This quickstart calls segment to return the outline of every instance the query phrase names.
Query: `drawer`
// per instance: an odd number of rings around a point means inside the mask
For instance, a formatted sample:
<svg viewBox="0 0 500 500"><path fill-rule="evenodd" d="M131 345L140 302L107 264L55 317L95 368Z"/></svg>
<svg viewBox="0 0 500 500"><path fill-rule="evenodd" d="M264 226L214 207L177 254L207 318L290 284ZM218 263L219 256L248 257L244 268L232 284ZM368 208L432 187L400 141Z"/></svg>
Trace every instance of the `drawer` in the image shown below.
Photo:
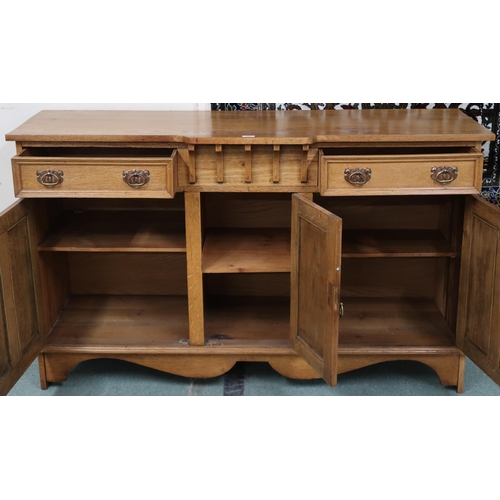
<svg viewBox="0 0 500 500"><path fill-rule="evenodd" d="M483 154L475 151L455 153L449 152L443 154L434 152L424 154L417 152L410 154L372 154L356 155L332 154L330 149L326 155L324 150L320 152L321 170L321 194L329 196L381 195L402 194L474 194L480 192L482 182Z"/></svg>
<svg viewBox="0 0 500 500"><path fill-rule="evenodd" d="M177 165L177 151L172 149L118 148L28 148L12 159L15 193L17 197L50 198L64 197L87 198L171 198L175 195L175 184Z"/></svg>
<svg viewBox="0 0 500 500"><path fill-rule="evenodd" d="M184 191L245 192L315 192L319 191L319 150L308 146L296 145L197 145L187 149L179 149L179 159L178 176L179 188Z"/></svg>

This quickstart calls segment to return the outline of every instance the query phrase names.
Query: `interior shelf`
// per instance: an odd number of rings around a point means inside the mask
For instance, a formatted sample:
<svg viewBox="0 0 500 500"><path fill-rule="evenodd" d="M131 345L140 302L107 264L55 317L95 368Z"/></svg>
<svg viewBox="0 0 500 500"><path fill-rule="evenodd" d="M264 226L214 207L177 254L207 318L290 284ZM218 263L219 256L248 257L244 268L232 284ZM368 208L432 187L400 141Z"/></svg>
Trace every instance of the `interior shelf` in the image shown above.
<svg viewBox="0 0 500 500"><path fill-rule="evenodd" d="M203 255L203 273L245 273L290 272L291 258L290 230L286 229L261 229L223 229L211 230L207 233ZM399 257L403 258L426 257L456 257L456 252L448 240L438 230L347 230L343 232L342 253L343 258L368 258Z"/></svg>
<svg viewBox="0 0 500 500"><path fill-rule="evenodd" d="M277 229L261 228L247 228L243 229L210 229L207 233L203 251L203 273L274 273L278 272L289 273L291 268L291 245L290 240L291 234L289 229L281 228Z"/></svg>
<svg viewBox="0 0 500 500"><path fill-rule="evenodd" d="M432 299L400 298L350 298L346 297L342 299L344 306L344 314L340 322L339 348L368 349L385 350L389 348L402 349L422 349L433 350L441 348L448 349L456 349L453 334L445 319Z"/></svg>
<svg viewBox="0 0 500 500"><path fill-rule="evenodd" d="M340 319L339 349L345 351L373 352L404 351L408 352L437 351L453 351L457 349L451 330L432 299L400 298L343 298L345 315ZM288 297L255 297L215 296L207 299L205 314L205 335L207 343L229 346L240 345L289 345L290 331L290 306Z"/></svg>
<svg viewBox="0 0 500 500"><path fill-rule="evenodd" d="M80 351L115 352L132 348L151 350L186 346L189 333L187 297L182 296L73 295L59 317L49 337L45 352ZM339 350L343 352L382 353L391 351L420 352L453 351L457 349L450 328L432 300L408 298L344 298L344 314L340 322ZM207 345L234 347L242 346L269 347L288 346L290 335L290 303L288 297L267 297L213 296L207 298L205 310L205 338Z"/></svg>
<svg viewBox="0 0 500 500"><path fill-rule="evenodd" d="M49 337L45 350L72 349L108 350L130 348L158 348L180 345L181 340L189 338L187 297L181 296L72 295L59 317Z"/></svg>
<svg viewBox="0 0 500 500"><path fill-rule="evenodd" d="M456 257L456 253L447 239L438 230L345 230L343 234L342 249L342 256L348 258L367 257Z"/></svg>
<svg viewBox="0 0 500 500"><path fill-rule="evenodd" d="M205 313L205 337L207 342L221 343L229 346L246 342L258 345L288 345L290 337L290 297L248 297L212 296L207 299Z"/></svg>
<svg viewBox="0 0 500 500"><path fill-rule="evenodd" d="M186 242L183 211L106 211L90 210L81 212L66 212L50 231L39 246L40 251L88 252L186 252Z"/></svg>

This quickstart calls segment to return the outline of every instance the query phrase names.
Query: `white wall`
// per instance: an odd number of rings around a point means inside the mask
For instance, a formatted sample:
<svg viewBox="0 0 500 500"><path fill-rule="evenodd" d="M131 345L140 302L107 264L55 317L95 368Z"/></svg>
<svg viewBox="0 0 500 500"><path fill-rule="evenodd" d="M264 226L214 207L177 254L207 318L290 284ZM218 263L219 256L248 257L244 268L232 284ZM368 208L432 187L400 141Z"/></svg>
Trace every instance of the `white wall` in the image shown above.
<svg viewBox="0 0 500 500"><path fill-rule="evenodd" d="M147 110L206 110L210 109L210 104L206 103L187 103L165 104L91 104L33 104L29 103L19 104L0 103L0 212L15 202L11 168L11 159L15 154L15 143L5 141L5 135L16 128L32 116L42 110L63 109L121 109L130 110L134 109Z"/></svg>

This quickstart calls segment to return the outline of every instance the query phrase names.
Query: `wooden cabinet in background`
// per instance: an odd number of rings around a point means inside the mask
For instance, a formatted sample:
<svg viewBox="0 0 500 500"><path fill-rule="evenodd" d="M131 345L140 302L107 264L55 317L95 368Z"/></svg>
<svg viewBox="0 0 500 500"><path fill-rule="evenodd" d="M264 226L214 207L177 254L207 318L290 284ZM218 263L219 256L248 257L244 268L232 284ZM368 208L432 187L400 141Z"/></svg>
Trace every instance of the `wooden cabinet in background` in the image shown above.
<svg viewBox="0 0 500 500"><path fill-rule="evenodd" d="M463 391L465 354L500 384L499 258L500 210L480 199L482 168L481 142L494 138L491 133L457 110L365 110L325 112L41 112L6 137L17 144L18 153L13 160L15 191L22 200L0 215L0 392L5 395L38 355L42 387L65 380L72 366L95 357L121 359L182 376L204 378L222 375L238 362L267 362L283 376L300 379L322 378L333 386L341 373L384 361L415 360L433 367L442 383Z"/></svg>

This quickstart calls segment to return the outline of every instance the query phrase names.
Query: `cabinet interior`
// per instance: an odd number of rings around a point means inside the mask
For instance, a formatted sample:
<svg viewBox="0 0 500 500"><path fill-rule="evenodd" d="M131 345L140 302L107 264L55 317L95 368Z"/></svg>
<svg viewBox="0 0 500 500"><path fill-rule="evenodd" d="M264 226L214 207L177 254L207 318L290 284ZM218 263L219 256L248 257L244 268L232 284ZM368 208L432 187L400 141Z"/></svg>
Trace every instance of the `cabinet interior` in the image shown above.
<svg viewBox="0 0 500 500"><path fill-rule="evenodd" d="M173 155L174 149L170 148L158 147L101 147L97 146L93 147L29 147L22 151L19 156L24 157L57 158L63 159L66 158L153 158L167 158Z"/></svg>
<svg viewBox="0 0 500 500"><path fill-rule="evenodd" d="M458 277L460 261L461 235L460 229L463 216L463 198L459 196L389 196L385 197L337 198L323 198L315 200L324 207L343 219L342 275L341 298L344 305L344 315L340 323L340 333L339 344L345 346L390 346L411 347L440 346L445 347L453 345L456 323L456 297L458 293Z"/></svg>
<svg viewBox="0 0 500 500"><path fill-rule="evenodd" d="M460 245L459 226L463 211L463 200L459 197L444 196L329 198L317 196L313 201L343 219L342 276L341 295L345 313L340 323L339 346L356 346L361 349L376 345L410 347L439 346L448 347L454 344L455 315L452 298L457 294ZM205 333L212 337L219 332L232 339L235 331L249 338L285 340L289 337L290 247L291 200L288 194L222 194L210 193L203 197L204 230L203 263L206 308Z"/></svg>
<svg viewBox="0 0 500 500"><path fill-rule="evenodd" d="M37 200L38 247L53 327L48 343L52 347L68 349L84 346L110 351L133 345L138 348L168 348L189 342L187 269L184 196L178 194L174 200L135 200L83 199ZM454 345L454 338L461 239L460 230L464 199L459 196L318 197L313 201L342 219L343 229L341 293L344 315L340 322L339 349L347 349L448 347ZM255 344L270 347L288 345L290 333L291 246L291 195L287 193L201 193L202 259L205 343L232 346Z"/></svg>
<svg viewBox="0 0 500 500"><path fill-rule="evenodd" d="M426 146L422 147L394 146L387 147L385 146L365 146L347 147L336 147L324 148L321 150L324 156L358 156L399 155L438 155L463 154L472 153L476 151L474 147L466 146L433 147Z"/></svg>
<svg viewBox="0 0 500 500"><path fill-rule="evenodd" d="M205 304L205 335L207 339L221 337L226 344L253 342L280 345L289 341L290 328L291 208L291 194L279 193L203 193L202 198L202 213L204 234L203 249L203 273Z"/></svg>
<svg viewBox="0 0 500 500"><path fill-rule="evenodd" d="M46 277L48 300L53 327L49 339L49 346L85 346L110 349L126 346L155 347L174 345L189 337L187 297L185 219L183 197L179 196L174 200L84 200L72 199L36 201L47 209L38 211L39 242L38 247L42 271Z"/></svg>

